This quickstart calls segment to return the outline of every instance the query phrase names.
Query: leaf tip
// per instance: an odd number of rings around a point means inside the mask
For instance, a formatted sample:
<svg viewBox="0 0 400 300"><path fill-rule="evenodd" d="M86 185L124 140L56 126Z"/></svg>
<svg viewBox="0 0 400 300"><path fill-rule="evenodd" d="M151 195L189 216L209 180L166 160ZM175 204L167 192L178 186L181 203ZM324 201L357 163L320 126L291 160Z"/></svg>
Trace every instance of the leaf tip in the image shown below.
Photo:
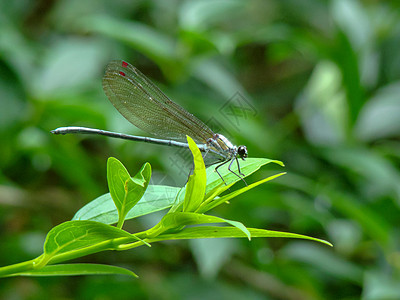
<svg viewBox="0 0 400 300"><path fill-rule="evenodd" d="M186 135L186 140L187 138L188 143L192 143L193 142L194 143L193 139L188 135Z"/></svg>
<svg viewBox="0 0 400 300"><path fill-rule="evenodd" d="M112 157L108 157L107 161L107 165L108 164L112 162L118 160L116 158Z"/></svg>

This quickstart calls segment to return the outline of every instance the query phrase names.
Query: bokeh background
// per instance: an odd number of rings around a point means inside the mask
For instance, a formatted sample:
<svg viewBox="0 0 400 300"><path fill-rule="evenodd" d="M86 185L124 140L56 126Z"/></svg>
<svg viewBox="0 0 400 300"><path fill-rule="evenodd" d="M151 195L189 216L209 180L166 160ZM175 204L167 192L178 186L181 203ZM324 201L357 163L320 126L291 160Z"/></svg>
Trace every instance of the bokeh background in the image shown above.
<svg viewBox="0 0 400 300"><path fill-rule="evenodd" d="M106 160L110 155L119 158L133 175L147 160L153 166L154 183L182 185L187 170L178 164L175 152L163 147L90 136L52 136L49 131L60 126L79 125L137 134L143 134L116 112L102 91L101 80L105 65L112 59L126 59L150 78L170 97L204 121L212 121L237 144L247 144L250 156L280 159L286 164L287 175L244 194L212 213L254 227L300 233L332 241L334 248L308 241L280 239L182 241L156 244L128 251L101 253L76 260L124 266L138 273L141 279L113 276L35 278L19 277L0 280L0 299L361 299L400 299L400 254L399 250L400 200L400 5L398 1L351 0L257 1L221 0L177 1L0 0L0 266L35 258L41 253L45 235L54 226L70 219L81 206L107 191L106 178ZM127 222L127 229L133 232L146 229L160 218L160 213ZM269 164L247 180L252 182L284 169Z"/></svg>

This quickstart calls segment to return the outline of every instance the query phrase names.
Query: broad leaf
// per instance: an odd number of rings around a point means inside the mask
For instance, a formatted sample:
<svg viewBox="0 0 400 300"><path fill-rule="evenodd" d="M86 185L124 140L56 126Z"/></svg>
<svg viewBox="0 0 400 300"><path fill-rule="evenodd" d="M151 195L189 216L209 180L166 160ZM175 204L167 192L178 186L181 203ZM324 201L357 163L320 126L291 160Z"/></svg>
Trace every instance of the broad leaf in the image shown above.
<svg viewBox="0 0 400 300"><path fill-rule="evenodd" d="M206 226L200 226L198 227L189 227L184 229L179 232L170 234L163 234L149 241L152 242L167 240L186 239L211 238L244 238L248 236L241 230L235 227L228 227ZM305 239L319 242L327 245L332 246L332 244L324 240L298 234L285 232L273 231L268 230L251 228L247 228L253 238L256 237L264 237L269 238L273 237Z"/></svg>
<svg viewBox="0 0 400 300"><path fill-rule="evenodd" d="M228 170L228 163L218 169L221 175L224 179L226 184L225 184L215 171L215 165L210 166L206 170L206 174L207 182L205 199L213 199L220 194L227 190L233 185L241 179ZM281 161L262 158L246 158L245 161L240 160L240 166L242 173L244 173L246 177L252 174L258 170L263 166L270 163L275 163L281 166L285 166ZM171 209L171 212L176 212L181 204L181 202L176 202ZM182 193L186 191L184 187ZM232 169L234 169L236 165L234 165Z"/></svg>
<svg viewBox="0 0 400 300"><path fill-rule="evenodd" d="M213 198L215 197L211 197L204 202L205 205L200 207L198 211L196 212L203 213L221 204L226 202L235 197L261 184L286 174L285 172L282 173L276 174L254 183L243 188L235 191L216 199ZM207 203L207 200L214 200L212 201Z"/></svg>
<svg viewBox="0 0 400 300"><path fill-rule="evenodd" d="M214 216L195 213L185 212L178 212L174 213L169 213L163 217L163 218L150 234L155 236L165 231L172 229L178 229L188 225L195 225L215 223L227 223L237 228L243 232L249 239L251 238L250 234L246 227L240 222L228 220Z"/></svg>
<svg viewBox="0 0 400 300"><path fill-rule="evenodd" d="M210 194L215 193L216 190L218 190L217 195L225 191L231 186L237 182L241 180L240 178L228 170L229 162L218 169L218 170L221 175L224 179L226 183L226 186L215 170L215 165L208 167L206 172L207 178L206 198L208 198ZM246 158L246 160L239 160L240 166L241 171L246 177L252 174L263 166L270 163L274 163L284 167L284 165L281 161L268 159L264 158ZM238 173L237 167L236 163L233 163L231 169L237 173Z"/></svg>
<svg viewBox="0 0 400 300"><path fill-rule="evenodd" d="M176 187L157 185L149 185L143 196L135 206L134 209L131 209L126 216L125 219L130 219L145 215L171 207L175 200L180 188ZM95 199L80 209L75 215L72 220L90 220L100 222L106 224L113 224L118 222L118 212L109 192Z"/></svg>
<svg viewBox="0 0 400 300"><path fill-rule="evenodd" d="M44 254L47 260L56 255L96 245L96 244L103 243L104 247L98 250L114 249L110 246L105 243L110 242L115 239L122 238L126 238L126 242L132 242L138 240L135 236L125 231L112 226L92 221L68 221L53 228L47 235L44 245Z"/></svg>

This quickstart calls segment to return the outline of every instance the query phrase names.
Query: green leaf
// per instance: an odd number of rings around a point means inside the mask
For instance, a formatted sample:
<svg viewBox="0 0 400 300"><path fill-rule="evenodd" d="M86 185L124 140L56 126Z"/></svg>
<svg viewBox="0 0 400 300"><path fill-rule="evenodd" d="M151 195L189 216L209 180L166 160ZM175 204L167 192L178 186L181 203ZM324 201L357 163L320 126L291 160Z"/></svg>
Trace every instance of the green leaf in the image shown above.
<svg viewBox="0 0 400 300"><path fill-rule="evenodd" d="M62 254L71 251L93 246L97 244L103 243L104 246L97 249L99 251L110 249L113 249L112 244L107 244L107 242L112 242L113 239L124 238L129 242L139 240L135 236L121 229L108 225L92 221L67 221L53 228L47 235L44 245L44 249L45 261L56 255Z"/></svg>
<svg viewBox="0 0 400 300"><path fill-rule="evenodd" d="M158 211L169 208L174 202L180 188L176 187L157 185L149 185L146 190L143 196L135 206L134 208L129 211L125 218L126 220L149 214ZM109 192L95 199L80 209L75 215L72 220L90 220L100 222L106 224L113 224L118 222L118 212Z"/></svg>
<svg viewBox="0 0 400 300"><path fill-rule="evenodd" d="M197 227L189 227L184 229L179 232L171 234L163 234L151 240L151 242L161 241L165 240L188 239L211 238L243 238L247 236L243 231L235 227L228 227L206 226L201 226ZM305 239L319 242L327 245L332 246L332 244L324 240L298 234L285 232L273 231L268 230L251 228L247 228L253 238L256 237L273 237Z"/></svg>
<svg viewBox="0 0 400 300"><path fill-rule="evenodd" d="M204 202L205 205L200 207L198 211L196 211L200 213L204 213L207 211L212 209L221 204L226 202L235 197L261 184L286 174L286 172L285 172L270 176L264 179L249 185L243 188L218 198L211 202L206 202L209 200L214 200L211 197Z"/></svg>
<svg viewBox="0 0 400 300"><path fill-rule="evenodd" d="M115 266L98 264L93 264L78 263L74 264L67 264L49 265L39 269L13 274L10 276L65 276L88 275L102 275L111 274L126 275L135 277L139 277L134 273L127 269Z"/></svg>
<svg viewBox="0 0 400 300"><path fill-rule="evenodd" d="M148 185L151 175L151 169L150 164L146 163L136 175L132 179L125 167L117 159L110 157L107 163L107 178L111 196L118 210L119 218L117 227L121 228L126 215L136 204L142 197Z"/></svg>
<svg viewBox="0 0 400 300"><path fill-rule="evenodd" d="M188 212L178 212L174 213L169 213L163 217L163 218L160 222L149 235L155 236L170 229L178 229L183 226L192 225L197 225L211 223L227 223L237 228L243 232L247 236L250 241L251 238L250 233L247 229L242 223L235 221L228 220L214 216Z"/></svg>
<svg viewBox="0 0 400 300"><path fill-rule="evenodd" d="M215 165L211 166L206 169L206 174L207 182L205 199L211 200L228 189L234 184L241 179L228 170L228 164L218 169L227 184L225 185L222 180L215 171ZM271 163L275 163L281 166L285 166L281 161L268 159L264 158L248 158L244 161L240 161L240 166L242 171L246 177L254 173L264 165ZM174 203L173 207L171 208L171 212L176 212L181 204L180 197L177 202L178 203ZM182 194L185 190L186 186L182 191Z"/></svg>
<svg viewBox="0 0 400 300"><path fill-rule="evenodd" d="M207 179L206 198L208 198L210 194L214 193L218 188L219 190L217 194L219 194L226 190L235 183L241 180L240 178L228 170L228 165L230 164L226 164L218 169L218 170L225 181L226 185L224 184L222 180L219 176L215 171L215 166L208 167L206 173ZM279 165L283 167L284 165L281 161L268 159L264 158L246 158L246 160L240 160L240 168L243 174L244 173L246 177L252 174L258 170L263 166L270 163L274 163ZM231 169L237 173L237 166L234 162Z"/></svg>
<svg viewBox="0 0 400 300"><path fill-rule="evenodd" d="M184 200L183 211L195 211L199 206L203 200L205 195L206 185L207 181L206 172L204 161L202 155L195 142L187 135L187 140L191 151L193 156L194 162L194 169L193 173L189 178L188 183L186 187L186 191Z"/></svg>

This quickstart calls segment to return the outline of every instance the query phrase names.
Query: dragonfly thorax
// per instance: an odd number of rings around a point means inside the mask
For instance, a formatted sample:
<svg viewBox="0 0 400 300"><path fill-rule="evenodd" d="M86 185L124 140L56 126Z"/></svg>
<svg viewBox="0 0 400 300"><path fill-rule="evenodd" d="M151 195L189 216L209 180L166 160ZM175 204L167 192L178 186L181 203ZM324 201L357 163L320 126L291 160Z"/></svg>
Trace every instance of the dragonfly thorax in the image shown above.
<svg viewBox="0 0 400 300"><path fill-rule="evenodd" d="M223 156L224 160L228 160L234 158L238 156L243 159L248 156L247 155L247 150L246 146L240 146L238 147L232 144L226 137L221 134L214 134L214 136L207 141L207 145L214 151L212 152L216 152L222 156Z"/></svg>

